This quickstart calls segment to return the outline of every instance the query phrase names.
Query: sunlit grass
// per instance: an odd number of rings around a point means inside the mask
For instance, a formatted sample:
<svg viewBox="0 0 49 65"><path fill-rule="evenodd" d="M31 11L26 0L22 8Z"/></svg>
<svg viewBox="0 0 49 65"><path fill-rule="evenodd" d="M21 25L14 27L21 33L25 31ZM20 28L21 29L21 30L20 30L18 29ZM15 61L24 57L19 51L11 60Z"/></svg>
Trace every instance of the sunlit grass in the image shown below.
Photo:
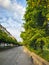
<svg viewBox="0 0 49 65"><path fill-rule="evenodd" d="M40 51L40 49L36 50L35 50L31 47L28 46L27 48L32 52L36 53L38 55L43 58L49 62L49 51L47 50L43 50L43 52Z"/></svg>

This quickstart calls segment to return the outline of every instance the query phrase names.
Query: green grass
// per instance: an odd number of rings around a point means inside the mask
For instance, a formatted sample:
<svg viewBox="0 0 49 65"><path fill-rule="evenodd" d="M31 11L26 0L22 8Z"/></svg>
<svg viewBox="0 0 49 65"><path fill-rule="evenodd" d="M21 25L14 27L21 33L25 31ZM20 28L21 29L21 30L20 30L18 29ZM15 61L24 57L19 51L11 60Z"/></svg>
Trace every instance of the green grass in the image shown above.
<svg viewBox="0 0 49 65"><path fill-rule="evenodd" d="M31 47L28 46L27 48L32 52L36 53L38 55L43 58L47 61L49 62L49 51L47 50L43 50L43 52L40 51L40 48L39 50L35 50Z"/></svg>
<svg viewBox="0 0 49 65"><path fill-rule="evenodd" d="M49 62L49 51L45 50L44 49L43 53L40 54L40 56Z"/></svg>

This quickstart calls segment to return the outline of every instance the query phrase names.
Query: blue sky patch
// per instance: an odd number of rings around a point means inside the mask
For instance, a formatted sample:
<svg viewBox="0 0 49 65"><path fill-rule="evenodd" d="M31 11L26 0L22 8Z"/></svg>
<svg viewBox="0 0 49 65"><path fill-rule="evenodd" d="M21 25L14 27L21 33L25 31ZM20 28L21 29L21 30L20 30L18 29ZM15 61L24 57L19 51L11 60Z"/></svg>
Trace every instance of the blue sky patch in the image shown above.
<svg viewBox="0 0 49 65"><path fill-rule="evenodd" d="M24 21L22 20L25 12L26 2L26 0L0 0L0 24L1 24L14 36L18 41L22 41L22 39L20 37L21 31L23 31L24 30L22 26Z"/></svg>

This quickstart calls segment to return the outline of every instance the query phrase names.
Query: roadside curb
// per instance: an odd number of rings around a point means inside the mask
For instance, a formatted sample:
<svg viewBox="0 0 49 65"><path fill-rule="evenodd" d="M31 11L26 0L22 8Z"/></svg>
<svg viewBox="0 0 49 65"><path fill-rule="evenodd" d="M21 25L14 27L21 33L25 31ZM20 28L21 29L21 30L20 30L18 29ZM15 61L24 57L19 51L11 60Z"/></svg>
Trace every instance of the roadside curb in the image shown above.
<svg viewBox="0 0 49 65"><path fill-rule="evenodd" d="M31 58L34 64L35 65L49 65L49 62L48 62L34 53L35 52L30 52L24 45L24 52L28 54L29 54L29 55Z"/></svg>

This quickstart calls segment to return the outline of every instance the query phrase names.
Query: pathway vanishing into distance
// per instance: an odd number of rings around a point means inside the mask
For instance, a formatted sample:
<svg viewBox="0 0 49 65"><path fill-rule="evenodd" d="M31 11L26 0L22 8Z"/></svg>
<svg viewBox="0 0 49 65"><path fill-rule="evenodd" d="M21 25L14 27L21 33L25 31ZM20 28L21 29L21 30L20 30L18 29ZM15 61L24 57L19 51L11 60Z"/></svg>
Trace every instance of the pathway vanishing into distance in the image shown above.
<svg viewBox="0 0 49 65"><path fill-rule="evenodd" d="M21 47L17 47L4 51L0 52L0 65L33 65L33 61L32 63L30 56L23 51L23 46L19 46Z"/></svg>

